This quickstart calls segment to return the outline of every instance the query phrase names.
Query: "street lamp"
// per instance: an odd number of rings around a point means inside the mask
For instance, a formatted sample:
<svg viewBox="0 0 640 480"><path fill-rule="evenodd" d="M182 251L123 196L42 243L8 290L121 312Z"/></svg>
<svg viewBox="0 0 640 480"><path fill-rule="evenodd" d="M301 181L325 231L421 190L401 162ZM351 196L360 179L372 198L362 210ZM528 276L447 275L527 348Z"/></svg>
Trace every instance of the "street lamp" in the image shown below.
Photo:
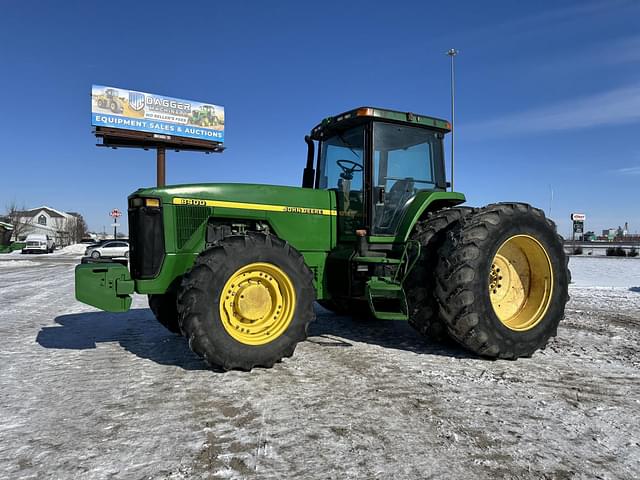
<svg viewBox="0 0 640 480"><path fill-rule="evenodd" d="M457 50L452 48L445 53L451 58L451 72L450 76L451 86L451 183L451 190L454 191L454 138L455 106L455 76L454 57L460 52Z"/></svg>

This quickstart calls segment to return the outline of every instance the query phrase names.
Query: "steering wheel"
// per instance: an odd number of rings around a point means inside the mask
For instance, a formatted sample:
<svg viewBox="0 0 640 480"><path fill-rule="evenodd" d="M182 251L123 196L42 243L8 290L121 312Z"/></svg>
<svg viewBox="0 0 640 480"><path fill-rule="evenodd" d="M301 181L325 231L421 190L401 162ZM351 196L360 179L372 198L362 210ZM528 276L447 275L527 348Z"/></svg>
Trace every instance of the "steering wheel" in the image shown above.
<svg viewBox="0 0 640 480"><path fill-rule="evenodd" d="M363 165L353 161L344 159L336 160L337 165L344 171L340 175L340 177L346 180L353 180L353 173L363 171Z"/></svg>

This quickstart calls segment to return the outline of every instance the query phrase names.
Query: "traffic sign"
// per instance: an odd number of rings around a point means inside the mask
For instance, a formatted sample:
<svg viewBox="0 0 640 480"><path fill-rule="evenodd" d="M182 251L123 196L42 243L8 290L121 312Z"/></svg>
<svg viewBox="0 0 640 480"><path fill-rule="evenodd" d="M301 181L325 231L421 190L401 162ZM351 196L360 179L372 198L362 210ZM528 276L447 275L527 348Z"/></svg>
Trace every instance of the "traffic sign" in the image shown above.
<svg viewBox="0 0 640 480"><path fill-rule="evenodd" d="M122 214L119 209L115 208L110 212L110 216L116 218L117 218L123 215Z"/></svg>
<svg viewBox="0 0 640 480"><path fill-rule="evenodd" d="M116 228L121 226L120 223L114 223L109 226Z"/></svg>

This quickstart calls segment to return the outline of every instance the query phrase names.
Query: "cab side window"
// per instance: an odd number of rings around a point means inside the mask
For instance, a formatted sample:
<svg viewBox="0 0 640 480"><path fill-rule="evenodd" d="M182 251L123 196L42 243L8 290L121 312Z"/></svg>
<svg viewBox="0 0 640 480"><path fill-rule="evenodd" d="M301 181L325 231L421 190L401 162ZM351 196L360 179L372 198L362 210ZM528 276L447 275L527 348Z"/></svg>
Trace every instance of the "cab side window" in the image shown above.
<svg viewBox="0 0 640 480"><path fill-rule="evenodd" d="M364 208L363 180L364 176L364 126L359 126L336 135L323 142L321 151L319 188L337 191L338 227L339 235L352 235L363 224Z"/></svg>

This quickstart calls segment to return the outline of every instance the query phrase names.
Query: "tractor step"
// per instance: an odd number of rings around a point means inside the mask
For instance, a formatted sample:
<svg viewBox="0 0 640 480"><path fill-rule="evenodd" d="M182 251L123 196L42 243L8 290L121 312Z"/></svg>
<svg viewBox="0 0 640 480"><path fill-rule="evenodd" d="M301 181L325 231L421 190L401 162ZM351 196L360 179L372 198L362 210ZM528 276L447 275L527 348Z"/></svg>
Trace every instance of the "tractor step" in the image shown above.
<svg viewBox="0 0 640 480"><path fill-rule="evenodd" d="M402 284L389 278L381 277L373 277L366 283L366 294L369 306L374 317L381 320L408 320L408 307L404 290Z"/></svg>

